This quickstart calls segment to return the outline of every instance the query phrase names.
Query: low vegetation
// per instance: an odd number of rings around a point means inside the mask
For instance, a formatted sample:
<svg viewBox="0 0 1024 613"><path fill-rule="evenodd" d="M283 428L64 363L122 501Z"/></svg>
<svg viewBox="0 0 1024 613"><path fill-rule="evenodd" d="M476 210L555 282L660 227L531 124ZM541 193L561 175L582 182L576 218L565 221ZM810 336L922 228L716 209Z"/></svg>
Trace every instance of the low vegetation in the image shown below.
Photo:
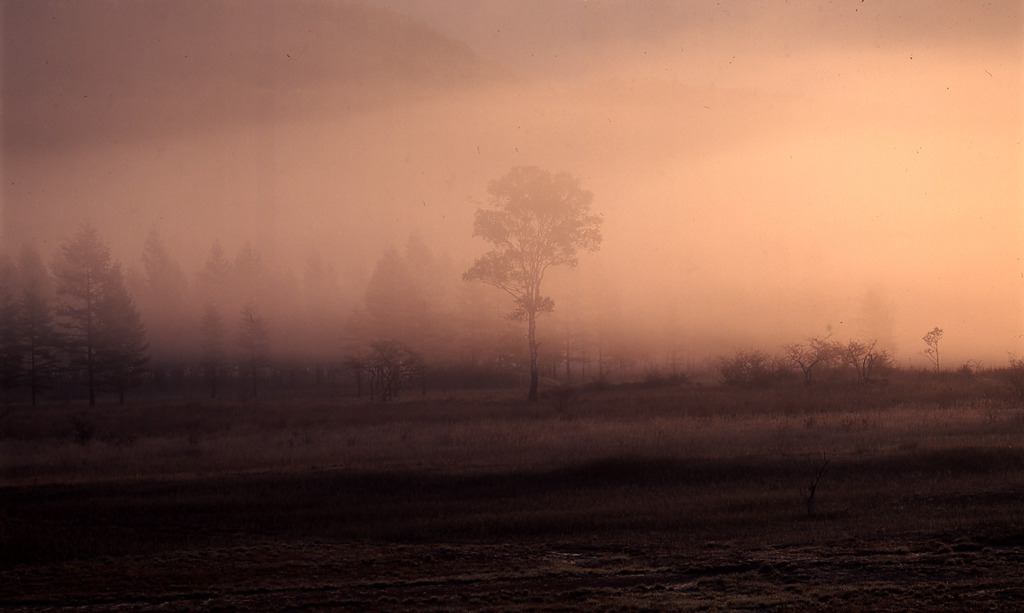
<svg viewBox="0 0 1024 613"><path fill-rule="evenodd" d="M0 605L14 608L59 603L100 608L120 603L187 608L304 606L474 609L473 603L504 602L506 610L524 610L578 600L596 606L698 609L713 601L741 607L740 593L761 609L922 607L926 593L934 606L956 606L964 589L987 585L989 604L1018 593L1016 544L1024 538L1024 407L998 374L893 373L886 384L778 385L764 390L711 387L685 382L550 389L546 402L527 403L517 391L415 395L383 405L355 399L157 402L87 408L77 405L8 408L0 418L0 479L2 483ZM841 571L866 591L836 589L833 574ZM931 572L941 573L949 591L926 591Z"/></svg>

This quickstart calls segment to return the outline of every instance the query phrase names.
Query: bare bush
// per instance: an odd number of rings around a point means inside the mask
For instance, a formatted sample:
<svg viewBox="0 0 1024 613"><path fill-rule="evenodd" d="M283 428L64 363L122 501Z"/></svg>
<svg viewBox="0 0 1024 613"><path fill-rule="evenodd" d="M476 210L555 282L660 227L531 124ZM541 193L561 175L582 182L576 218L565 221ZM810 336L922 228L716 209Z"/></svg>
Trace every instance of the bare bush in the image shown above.
<svg viewBox="0 0 1024 613"><path fill-rule="evenodd" d="M806 344L800 343L789 344L785 347L786 357L789 361L800 369L804 376L804 383L810 385L814 380L814 373L821 369L834 365L840 358L840 353L836 344L824 338L815 337L809 339Z"/></svg>
<svg viewBox="0 0 1024 613"><path fill-rule="evenodd" d="M1009 355L1009 366L1001 372L1002 378L1004 382L1018 400L1024 401L1024 358L1020 358L1013 354Z"/></svg>
<svg viewBox="0 0 1024 613"><path fill-rule="evenodd" d="M90 416L84 413L79 413L74 415L70 418L72 429L73 442L77 445L84 446L91 442L95 435L95 425Z"/></svg>
<svg viewBox="0 0 1024 613"><path fill-rule="evenodd" d="M851 340L845 345L840 346L840 350L843 360L856 371L858 382L864 384L869 382L874 377L890 369L893 363L892 355L886 350L876 348L877 341L873 340L866 342Z"/></svg>
<svg viewBox="0 0 1024 613"><path fill-rule="evenodd" d="M769 387L788 374L785 362L760 350L740 350L732 357L721 357L716 360L716 366L723 384L744 389L752 389Z"/></svg>
<svg viewBox="0 0 1024 613"><path fill-rule="evenodd" d="M423 372L423 363L419 356L401 343L394 341L380 341L372 344L370 354L361 362L369 374L371 401L376 397L382 402L390 400L414 378L422 376Z"/></svg>
<svg viewBox="0 0 1024 613"><path fill-rule="evenodd" d="M551 390L547 394L555 410L560 413L564 413L569 411L579 405L582 399L582 396L578 388L570 386L561 386Z"/></svg>

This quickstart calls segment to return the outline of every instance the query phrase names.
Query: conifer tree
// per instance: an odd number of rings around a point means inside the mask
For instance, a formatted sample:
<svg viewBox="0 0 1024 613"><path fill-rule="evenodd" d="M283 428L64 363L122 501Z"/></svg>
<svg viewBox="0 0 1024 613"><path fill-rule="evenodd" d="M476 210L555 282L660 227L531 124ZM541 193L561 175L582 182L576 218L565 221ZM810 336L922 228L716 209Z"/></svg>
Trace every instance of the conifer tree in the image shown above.
<svg viewBox="0 0 1024 613"><path fill-rule="evenodd" d="M57 341L53 323L52 290L51 280L39 254L32 246L26 246L20 254L19 266L21 285L19 317L19 335L23 349L23 362L24 384L29 388L32 406L36 404L39 392L49 388L56 365L56 351Z"/></svg>
<svg viewBox="0 0 1024 613"><path fill-rule="evenodd" d="M114 263L109 271L103 290L98 312L98 325L99 331L97 351L97 358L101 379L107 388L118 393L119 401L123 405L125 389L141 385L148 371L146 332L140 312L128 292L120 264Z"/></svg>
<svg viewBox="0 0 1024 613"><path fill-rule="evenodd" d="M223 367L226 356L225 348L226 326L218 308L214 302L208 301L204 307L200 322L201 346L201 367L210 384L211 398L216 398L220 373Z"/></svg>
<svg viewBox="0 0 1024 613"><path fill-rule="evenodd" d="M12 261L0 254L0 388L6 392L20 386L23 378L23 358L24 348L21 342L18 326L20 318L20 307L17 297L17 270Z"/></svg>

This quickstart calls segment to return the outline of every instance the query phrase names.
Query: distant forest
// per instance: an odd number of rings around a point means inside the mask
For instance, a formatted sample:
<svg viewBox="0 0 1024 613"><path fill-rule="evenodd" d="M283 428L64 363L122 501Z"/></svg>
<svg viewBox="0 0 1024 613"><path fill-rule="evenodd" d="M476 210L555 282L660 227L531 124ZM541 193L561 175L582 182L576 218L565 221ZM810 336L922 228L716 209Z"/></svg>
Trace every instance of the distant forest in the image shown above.
<svg viewBox="0 0 1024 613"><path fill-rule="evenodd" d="M149 233L137 262L123 263L113 257L99 230L87 225L61 244L55 253L40 254L34 246L0 256L2 382L4 401L81 400L108 393L123 401L125 391L152 394L202 393L256 396L265 393L305 391L365 395L386 400L403 388L509 386L521 384L526 350L523 325L505 318L510 307L501 292L481 284L465 282L449 258L434 253L416 234L401 248L385 248L374 266L356 305L335 267L312 252L297 271L284 267L248 241L232 254L215 241L198 271L184 271L155 231ZM557 322L554 317L543 356L548 378L579 382L610 375L631 378L641 367L641 358L623 347L617 349L599 333L599 321Z"/></svg>
<svg viewBox="0 0 1024 613"><path fill-rule="evenodd" d="M311 253L298 272L285 267L248 242L231 254L215 241L198 271L184 271L155 231L149 233L138 261L126 265L114 258L98 229L85 225L52 253L43 254L29 244L16 253L0 253L0 399L5 403L72 402L125 402L125 395L215 397L250 400L265 395L327 394L387 401L400 395L473 388L522 388L526 385L528 360L523 323L509 320L507 298L490 286L462 281L460 272L446 256L436 254L415 234L401 248L385 248L374 266L360 300L353 304L338 271L320 256ZM890 352L873 339L841 340L818 336L786 345L777 353L745 348L698 364L673 351L658 350L612 325L611 316L577 295L574 305L546 316L539 360L544 386L551 393L583 385L648 385L709 384L748 389L785 385L882 384L898 367ZM946 365L940 361L941 331L937 327L922 338L922 350L936 374L953 370L969 377L984 369L977 363ZM1024 359L1010 355L1009 366L991 369L1024 400Z"/></svg>

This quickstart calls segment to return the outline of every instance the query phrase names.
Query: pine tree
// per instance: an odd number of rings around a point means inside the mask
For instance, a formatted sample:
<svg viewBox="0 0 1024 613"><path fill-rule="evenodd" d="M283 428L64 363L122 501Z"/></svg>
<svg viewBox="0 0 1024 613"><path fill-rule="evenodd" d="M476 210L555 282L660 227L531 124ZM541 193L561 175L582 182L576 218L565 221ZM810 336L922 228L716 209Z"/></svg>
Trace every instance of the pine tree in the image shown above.
<svg viewBox="0 0 1024 613"><path fill-rule="evenodd" d="M185 332L195 325L189 319L190 310L188 306L190 289L185 275L164 244L157 232L153 230L147 236L141 256L142 269L141 280L137 289L130 283L136 301L148 325L148 336L156 352L166 357L172 355L179 357L190 350L185 340L188 336Z"/></svg>
<svg viewBox="0 0 1024 613"><path fill-rule="evenodd" d="M74 237L62 245L54 267L54 273L57 283L58 302L56 312L63 345L68 355L68 363L73 375L84 371L90 406L95 406L96 394L99 383L96 354L99 343L99 311L105 285L112 266L110 252L93 226L85 224Z"/></svg>
<svg viewBox="0 0 1024 613"><path fill-rule="evenodd" d="M226 356L225 348L226 324L215 303L209 300L204 307L200 323L201 345L201 369L210 382L210 388L211 398L216 398L219 378Z"/></svg>
<svg viewBox="0 0 1024 613"><path fill-rule="evenodd" d="M56 311L62 343L68 354L68 362L73 374L84 371L90 406L95 406L97 392L104 387L118 392L122 403L125 389L140 384L147 370L145 330L140 314L127 289L120 265L113 261L109 250L94 227L86 225L71 239L63 244L54 266L58 300Z"/></svg>
<svg viewBox="0 0 1024 613"><path fill-rule="evenodd" d="M141 385L148 371L146 332L140 313L128 292L120 265L115 263L108 273L99 305L97 322L99 330L96 358L101 379L106 387L118 393L119 401L123 405L125 389Z"/></svg>
<svg viewBox="0 0 1024 613"><path fill-rule="evenodd" d="M20 254L19 265L21 283L19 333L23 349L23 363L24 383L29 388L32 406L36 404L39 392L49 388L56 365L55 351L57 342L53 323L51 297L52 292L51 281L41 258L36 250L30 246L26 246Z"/></svg>
<svg viewBox="0 0 1024 613"><path fill-rule="evenodd" d="M0 389L7 391L19 387L23 380L23 360L24 348L21 342L18 325L20 318L20 305L18 301L17 272L15 265L10 259L0 256Z"/></svg>
<svg viewBox="0 0 1024 613"><path fill-rule="evenodd" d="M269 328L265 319L259 312L254 301L249 301L243 308L240 316L237 343L242 353L242 365L251 378L253 398L257 398L259 372L269 364L268 356L269 350Z"/></svg>

